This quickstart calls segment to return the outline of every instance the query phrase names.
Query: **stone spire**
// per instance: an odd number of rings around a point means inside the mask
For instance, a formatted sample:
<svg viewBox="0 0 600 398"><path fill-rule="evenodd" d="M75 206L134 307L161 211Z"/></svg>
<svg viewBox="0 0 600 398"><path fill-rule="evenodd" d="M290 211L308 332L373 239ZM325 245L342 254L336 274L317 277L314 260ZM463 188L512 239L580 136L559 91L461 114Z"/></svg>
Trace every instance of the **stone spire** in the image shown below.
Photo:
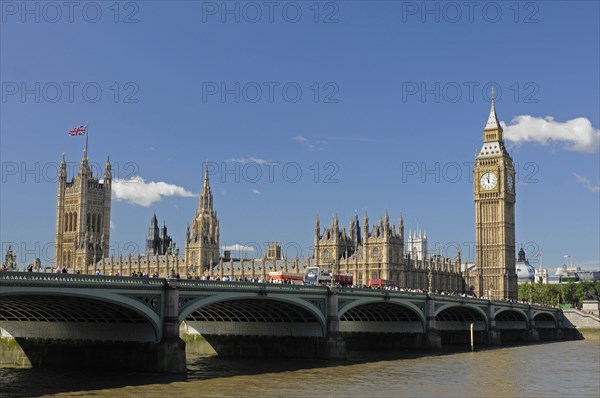
<svg viewBox="0 0 600 398"><path fill-rule="evenodd" d="M205 165L205 170L202 191L200 197L199 210L212 210L213 204L213 198L211 190L209 183L208 160Z"/></svg>

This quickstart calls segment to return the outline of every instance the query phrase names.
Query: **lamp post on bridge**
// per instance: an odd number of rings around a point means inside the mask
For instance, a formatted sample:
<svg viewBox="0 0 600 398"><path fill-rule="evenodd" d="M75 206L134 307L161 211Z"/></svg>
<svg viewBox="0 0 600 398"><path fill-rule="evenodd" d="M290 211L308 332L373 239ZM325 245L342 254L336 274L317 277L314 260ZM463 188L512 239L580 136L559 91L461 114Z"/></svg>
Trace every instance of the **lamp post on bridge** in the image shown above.
<svg viewBox="0 0 600 398"><path fill-rule="evenodd" d="M337 265L337 263L334 259L331 264L331 278L330 285L332 289L335 285L335 272Z"/></svg>
<svg viewBox="0 0 600 398"><path fill-rule="evenodd" d="M431 266L429 267L428 278L428 292L429 294L433 293L432 282L433 277L432 270Z"/></svg>
<svg viewBox="0 0 600 398"><path fill-rule="evenodd" d="M168 255L172 256L172 264L171 277L174 278L176 277L175 262L175 261L179 254L179 249L174 241L172 244L168 247L167 252Z"/></svg>

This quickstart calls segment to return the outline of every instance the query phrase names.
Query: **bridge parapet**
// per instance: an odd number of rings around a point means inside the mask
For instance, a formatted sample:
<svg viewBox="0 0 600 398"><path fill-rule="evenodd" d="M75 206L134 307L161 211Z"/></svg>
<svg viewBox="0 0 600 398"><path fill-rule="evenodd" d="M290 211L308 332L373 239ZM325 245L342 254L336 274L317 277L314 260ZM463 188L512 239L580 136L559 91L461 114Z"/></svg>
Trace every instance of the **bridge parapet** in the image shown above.
<svg viewBox="0 0 600 398"><path fill-rule="evenodd" d="M26 272L2 272L0 275L0 283L4 286L26 286L30 285L41 286L57 286L64 285L65 287L76 288L86 287L97 288L113 288L142 289L146 288L160 290L164 289L166 280L157 278L140 278L109 276L95 275L71 274L32 273Z"/></svg>
<svg viewBox="0 0 600 398"><path fill-rule="evenodd" d="M322 293L328 290L326 287L297 285L282 284L266 283L243 282L210 281L187 279L176 280L182 290L195 290L211 288L213 289L228 290L241 290L258 291L265 290L275 292L306 293Z"/></svg>

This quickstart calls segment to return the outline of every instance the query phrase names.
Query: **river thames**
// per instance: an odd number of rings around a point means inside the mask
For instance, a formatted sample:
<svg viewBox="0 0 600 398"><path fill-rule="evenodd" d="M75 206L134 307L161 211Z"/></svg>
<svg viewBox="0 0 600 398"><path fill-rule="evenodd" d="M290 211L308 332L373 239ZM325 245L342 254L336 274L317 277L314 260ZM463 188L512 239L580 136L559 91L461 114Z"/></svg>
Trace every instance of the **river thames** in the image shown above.
<svg viewBox="0 0 600 398"><path fill-rule="evenodd" d="M66 372L25 368L0 368L0 397L54 396L63 397L189 397L193 396L244 397L370 397L598 397L600 393L600 340L595 332L592 338L580 341L557 342L479 350L475 352L460 352L436 354L378 354L377 359L366 357L364 353L351 354L349 361L337 362L294 360L245 360L223 359L210 355L188 355L188 376L180 379L157 375Z"/></svg>

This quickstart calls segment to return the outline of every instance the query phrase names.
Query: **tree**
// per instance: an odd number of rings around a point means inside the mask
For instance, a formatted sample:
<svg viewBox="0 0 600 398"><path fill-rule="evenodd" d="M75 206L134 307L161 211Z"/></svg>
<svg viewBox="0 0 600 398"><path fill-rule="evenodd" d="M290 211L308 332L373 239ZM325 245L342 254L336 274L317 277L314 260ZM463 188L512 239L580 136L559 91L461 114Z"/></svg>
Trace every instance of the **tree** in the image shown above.
<svg viewBox="0 0 600 398"><path fill-rule="evenodd" d="M519 297L524 300L539 304L556 305L560 303L569 303L578 307L583 300L588 300L593 299L598 300L600 295L600 281L582 281L580 282L570 282L563 284L552 285L548 284L532 284L528 283L519 285Z"/></svg>

